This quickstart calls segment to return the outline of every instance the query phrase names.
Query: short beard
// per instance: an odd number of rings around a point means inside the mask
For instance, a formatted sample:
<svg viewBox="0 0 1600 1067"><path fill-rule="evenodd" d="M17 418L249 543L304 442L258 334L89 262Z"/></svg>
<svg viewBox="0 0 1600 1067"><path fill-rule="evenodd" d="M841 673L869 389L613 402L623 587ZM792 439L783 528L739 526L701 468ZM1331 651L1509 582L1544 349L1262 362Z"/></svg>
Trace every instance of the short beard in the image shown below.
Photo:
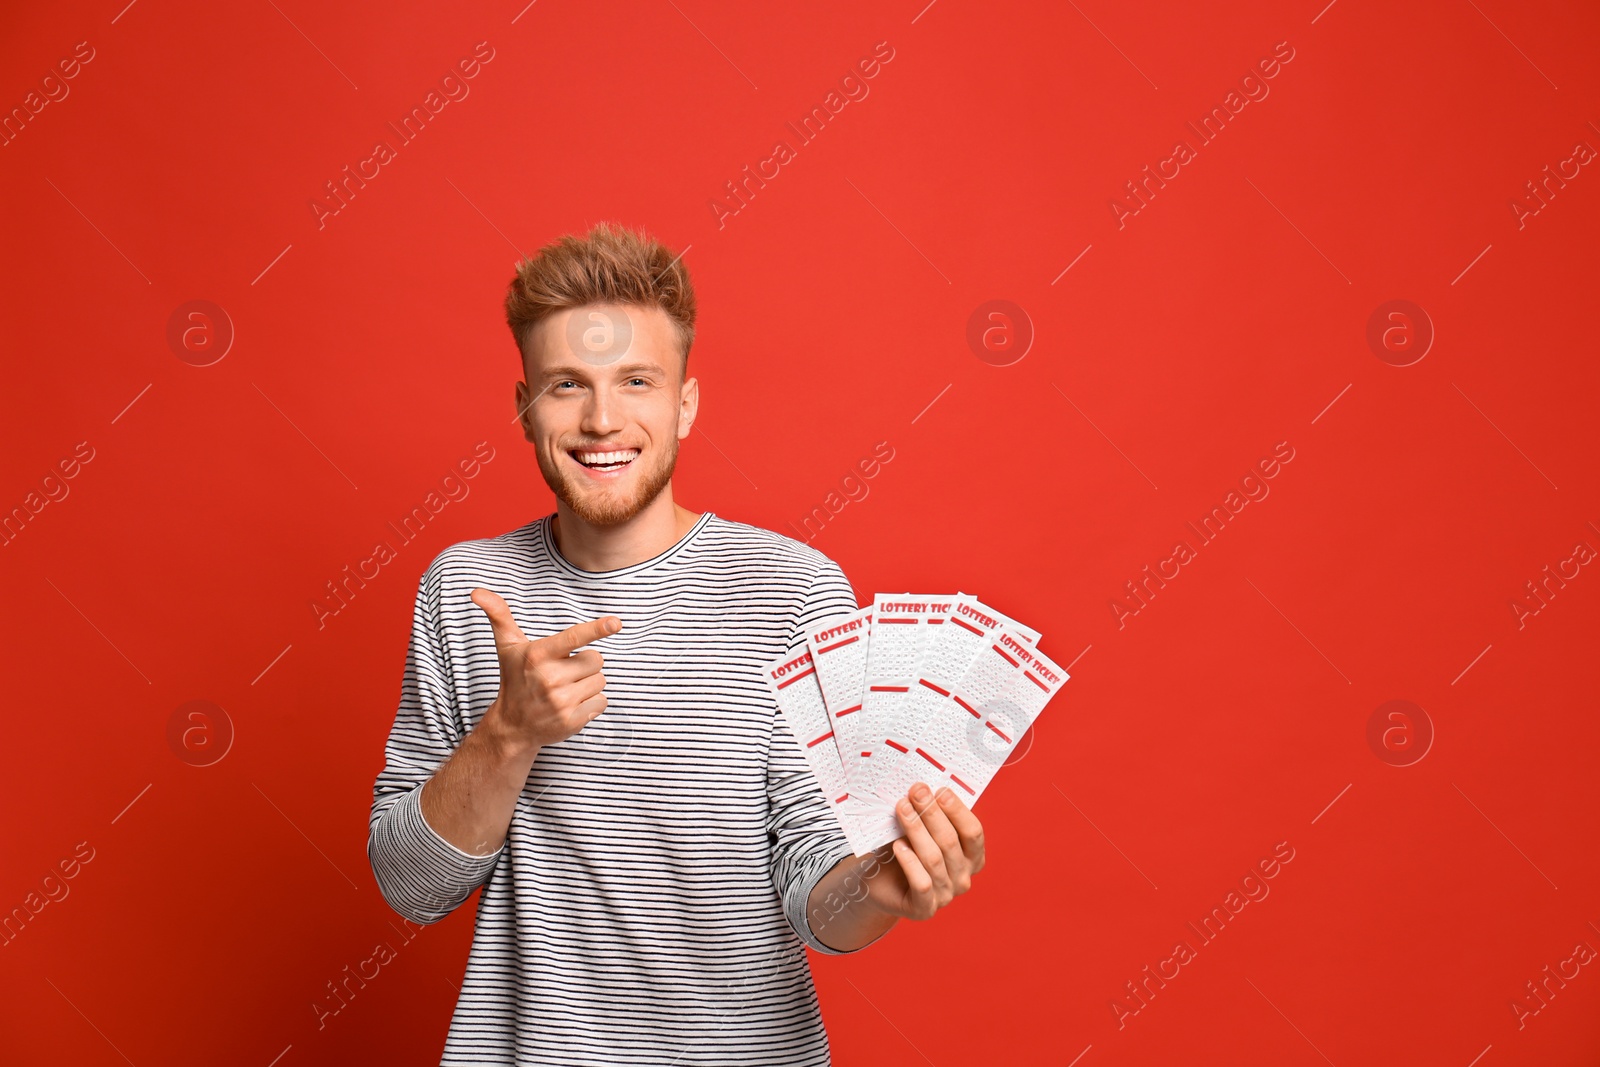
<svg viewBox="0 0 1600 1067"><path fill-rule="evenodd" d="M641 472L637 490L630 498L616 499L610 490L598 489L585 492L573 483L581 476L563 471L558 457L546 458L540 450L535 450L543 477L556 496L578 519L592 526L605 527L620 525L630 520L655 500L671 481L679 451L677 437L672 437L655 467ZM640 462L645 455L641 451L641 456L632 462Z"/></svg>

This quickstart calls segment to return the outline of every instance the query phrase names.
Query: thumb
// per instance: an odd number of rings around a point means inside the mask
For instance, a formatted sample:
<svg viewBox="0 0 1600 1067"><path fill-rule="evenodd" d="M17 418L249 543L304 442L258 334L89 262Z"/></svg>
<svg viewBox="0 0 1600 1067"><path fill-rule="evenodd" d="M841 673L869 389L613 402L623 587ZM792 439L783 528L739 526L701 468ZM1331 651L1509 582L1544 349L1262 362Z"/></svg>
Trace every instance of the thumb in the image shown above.
<svg viewBox="0 0 1600 1067"><path fill-rule="evenodd" d="M513 619L508 605L499 595L485 588L476 588L471 593L471 600L485 612L491 624L497 649L504 649L526 643L527 639Z"/></svg>

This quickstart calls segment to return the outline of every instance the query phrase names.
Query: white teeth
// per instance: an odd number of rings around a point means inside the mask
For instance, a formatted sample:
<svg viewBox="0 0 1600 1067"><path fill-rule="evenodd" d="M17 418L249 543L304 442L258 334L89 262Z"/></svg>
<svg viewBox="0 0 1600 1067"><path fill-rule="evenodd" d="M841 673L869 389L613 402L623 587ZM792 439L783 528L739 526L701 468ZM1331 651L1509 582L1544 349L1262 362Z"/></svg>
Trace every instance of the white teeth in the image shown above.
<svg viewBox="0 0 1600 1067"><path fill-rule="evenodd" d="M588 466L606 466L625 463L631 461L639 455L639 450L625 450L609 452L573 452L578 461Z"/></svg>

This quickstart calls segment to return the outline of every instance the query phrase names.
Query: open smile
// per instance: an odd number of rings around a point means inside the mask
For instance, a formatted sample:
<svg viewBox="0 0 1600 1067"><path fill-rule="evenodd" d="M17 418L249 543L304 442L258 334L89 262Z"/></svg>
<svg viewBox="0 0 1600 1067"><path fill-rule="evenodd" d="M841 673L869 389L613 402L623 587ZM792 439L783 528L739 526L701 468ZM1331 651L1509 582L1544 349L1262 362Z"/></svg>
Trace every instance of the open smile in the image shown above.
<svg viewBox="0 0 1600 1067"><path fill-rule="evenodd" d="M610 451L568 450L567 454L577 463L594 476L614 476L626 470L640 454L640 449L619 449Z"/></svg>

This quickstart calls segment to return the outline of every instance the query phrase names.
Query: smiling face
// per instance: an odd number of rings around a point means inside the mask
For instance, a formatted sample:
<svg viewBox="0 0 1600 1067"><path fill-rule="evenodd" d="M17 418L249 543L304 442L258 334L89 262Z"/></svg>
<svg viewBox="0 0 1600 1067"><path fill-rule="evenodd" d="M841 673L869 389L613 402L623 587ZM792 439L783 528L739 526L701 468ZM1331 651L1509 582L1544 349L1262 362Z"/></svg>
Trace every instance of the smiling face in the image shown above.
<svg viewBox="0 0 1600 1067"><path fill-rule="evenodd" d="M653 502L670 483L681 439L687 436L697 408L698 386L694 379L684 380L681 347L670 318L659 307L588 305L550 315L531 330L524 361L526 381L517 383L517 405L526 438L533 444L542 474L556 496L578 519L595 526L614 526L628 521Z"/></svg>

